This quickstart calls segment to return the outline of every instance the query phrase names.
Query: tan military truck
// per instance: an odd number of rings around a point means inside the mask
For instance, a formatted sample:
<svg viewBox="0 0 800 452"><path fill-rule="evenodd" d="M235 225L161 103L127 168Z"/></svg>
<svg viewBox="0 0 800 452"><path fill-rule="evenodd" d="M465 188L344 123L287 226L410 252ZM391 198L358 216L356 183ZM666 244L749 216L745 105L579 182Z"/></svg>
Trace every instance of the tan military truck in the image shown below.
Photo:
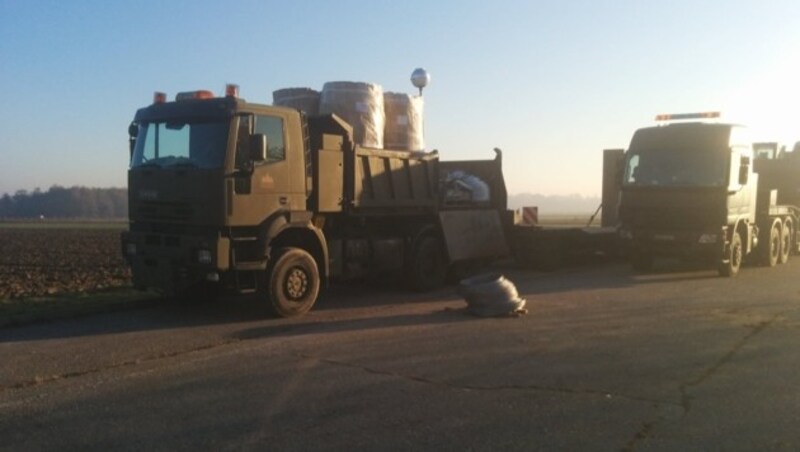
<svg viewBox="0 0 800 452"><path fill-rule="evenodd" d="M495 192L483 202L464 204L442 202L441 171L449 166L434 152L413 152L365 148L353 142L352 127L334 115L307 117L296 109L249 103L238 97L238 87L231 84L221 98L206 90L180 93L173 102L157 92L152 105L139 109L130 128L131 157L128 175L130 226L122 238L123 252L132 269L133 285L191 297L207 295L223 288L235 293L258 293L277 316L298 316L311 309L329 278L349 279L394 274L402 274L413 289L426 290L440 286L452 265L495 257L508 252L503 236L500 211L507 201L499 157L472 165L498 168L499 179L486 184Z"/></svg>

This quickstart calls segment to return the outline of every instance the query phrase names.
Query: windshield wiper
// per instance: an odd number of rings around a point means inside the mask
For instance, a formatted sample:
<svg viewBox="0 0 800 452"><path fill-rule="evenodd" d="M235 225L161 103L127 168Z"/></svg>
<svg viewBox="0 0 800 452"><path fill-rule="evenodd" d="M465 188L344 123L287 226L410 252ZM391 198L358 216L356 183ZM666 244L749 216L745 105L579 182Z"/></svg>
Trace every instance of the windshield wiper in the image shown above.
<svg viewBox="0 0 800 452"><path fill-rule="evenodd" d="M177 162L168 166L168 167L173 168L196 168L199 166L195 163L189 160L185 161Z"/></svg>
<svg viewBox="0 0 800 452"><path fill-rule="evenodd" d="M160 167L162 166L155 162L147 162L136 166L135 168L142 168L147 167L162 168Z"/></svg>

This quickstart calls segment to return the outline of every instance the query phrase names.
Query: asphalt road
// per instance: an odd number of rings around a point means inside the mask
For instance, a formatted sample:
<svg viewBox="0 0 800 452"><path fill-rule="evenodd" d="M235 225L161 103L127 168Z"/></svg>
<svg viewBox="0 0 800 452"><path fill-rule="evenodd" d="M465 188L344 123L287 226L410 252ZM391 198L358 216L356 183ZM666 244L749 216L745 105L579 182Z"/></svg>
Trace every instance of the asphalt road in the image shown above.
<svg viewBox="0 0 800 452"><path fill-rule="evenodd" d="M9 450L242 450L800 450L800 259L772 269L746 267L736 279L717 278L715 273L662 262L657 274L640 276L617 264L544 273L507 269L505 273L528 301L528 316L486 319L467 316L453 286L432 294L415 294L389 287L335 286L307 317L289 320L266 319L253 300L229 300L210 306L171 305L0 330L0 449Z"/></svg>

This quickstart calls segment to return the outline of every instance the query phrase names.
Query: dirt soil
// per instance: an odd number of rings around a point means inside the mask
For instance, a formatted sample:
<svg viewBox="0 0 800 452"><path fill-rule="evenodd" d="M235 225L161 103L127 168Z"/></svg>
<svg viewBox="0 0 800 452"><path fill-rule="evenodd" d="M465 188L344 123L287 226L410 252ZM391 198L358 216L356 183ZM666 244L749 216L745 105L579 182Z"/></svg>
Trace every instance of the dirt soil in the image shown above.
<svg viewBox="0 0 800 452"><path fill-rule="evenodd" d="M79 293L130 285L130 272L120 253L120 231L112 229L87 229L34 228L30 229L0 229L0 299L32 297L65 293Z"/></svg>

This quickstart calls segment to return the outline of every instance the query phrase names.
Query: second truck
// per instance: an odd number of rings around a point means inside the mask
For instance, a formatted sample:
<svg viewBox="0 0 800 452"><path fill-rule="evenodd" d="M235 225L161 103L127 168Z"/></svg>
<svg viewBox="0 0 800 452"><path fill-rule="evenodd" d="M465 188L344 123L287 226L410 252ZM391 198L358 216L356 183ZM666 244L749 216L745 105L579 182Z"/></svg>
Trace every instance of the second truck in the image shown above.
<svg viewBox="0 0 800 452"><path fill-rule="evenodd" d="M754 148L743 127L733 124L700 121L671 123L640 129L635 132L625 156L625 165L619 204L620 236L625 244L633 267L641 271L650 270L656 257L665 256L701 260L715 266L723 277L737 275L745 258L752 257L762 264L771 266L788 261L790 253L798 248L797 228L800 223L800 182L798 165L787 165L788 159L779 159L779 152L759 152L760 158L754 158ZM712 119L718 117L718 113L661 115L656 119L664 121Z"/></svg>

